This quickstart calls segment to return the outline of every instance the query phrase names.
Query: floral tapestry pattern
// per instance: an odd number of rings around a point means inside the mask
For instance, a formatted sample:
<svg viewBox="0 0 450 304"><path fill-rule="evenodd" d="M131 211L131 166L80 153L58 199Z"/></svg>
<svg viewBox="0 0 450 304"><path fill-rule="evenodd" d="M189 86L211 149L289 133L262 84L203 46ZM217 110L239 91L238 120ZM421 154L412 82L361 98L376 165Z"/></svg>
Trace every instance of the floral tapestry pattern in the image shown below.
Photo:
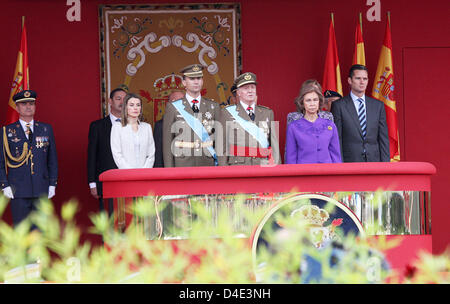
<svg viewBox="0 0 450 304"><path fill-rule="evenodd" d="M102 112L103 117L109 113L107 100L110 91L118 87L124 87L130 92L138 93L143 99L145 120L152 124L162 118L168 97L175 90L184 90L179 72L185 66L196 63L205 66L202 95L214 100L223 106L230 103L230 88L234 80L241 72L240 3L221 4L143 5L99 5L101 80Z"/></svg>

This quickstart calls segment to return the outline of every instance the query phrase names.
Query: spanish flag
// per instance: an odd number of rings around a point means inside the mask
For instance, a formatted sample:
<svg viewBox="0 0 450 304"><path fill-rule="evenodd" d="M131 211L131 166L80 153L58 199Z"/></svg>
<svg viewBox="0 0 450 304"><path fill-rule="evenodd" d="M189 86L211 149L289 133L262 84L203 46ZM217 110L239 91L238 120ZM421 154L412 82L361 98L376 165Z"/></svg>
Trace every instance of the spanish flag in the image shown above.
<svg viewBox="0 0 450 304"><path fill-rule="evenodd" d="M325 64L322 86L324 90L331 90L336 92L343 96L340 67L339 62L337 48L334 26L334 21L333 14L331 14L331 20L329 28L329 36Z"/></svg>
<svg viewBox="0 0 450 304"><path fill-rule="evenodd" d="M392 55L392 45L390 27L390 19L388 16L388 22L387 20L384 41L381 50L372 92L373 97L384 102L385 106L389 137L390 151L390 155L391 161L400 161L399 133L398 132L396 104L394 96L395 83L394 82L394 73Z"/></svg>
<svg viewBox="0 0 450 304"><path fill-rule="evenodd" d="M21 91L29 88L29 80L28 57L27 47L26 28L23 20L22 29L21 42L20 47L17 58L15 70L8 103L7 114L7 119L6 124L12 123L18 120L19 116L16 110L15 103L13 100L13 96L17 93Z"/></svg>
<svg viewBox="0 0 450 304"><path fill-rule="evenodd" d="M362 33L362 14L360 13L356 28L355 35L355 46L352 64L360 64L365 66L366 64L365 58L364 43Z"/></svg>

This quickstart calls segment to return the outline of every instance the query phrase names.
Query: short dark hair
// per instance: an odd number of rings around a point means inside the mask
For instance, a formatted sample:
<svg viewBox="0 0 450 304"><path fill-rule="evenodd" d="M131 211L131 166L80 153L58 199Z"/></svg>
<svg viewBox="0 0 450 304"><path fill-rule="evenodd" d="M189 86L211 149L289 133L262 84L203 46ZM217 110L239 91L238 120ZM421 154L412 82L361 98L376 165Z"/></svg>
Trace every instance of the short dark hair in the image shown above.
<svg viewBox="0 0 450 304"><path fill-rule="evenodd" d="M349 76L347 77L352 78L353 74L354 76L354 71L357 70L365 70L368 74L368 70L366 66L359 64L356 64L352 65L349 71Z"/></svg>
<svg viewBox="0 0 450 304"><path fill-rule="evenodd" d="M121 91L122 92L126 93L128 92L124 89L119 87L120 88L117 88L111 91L110 94L110 99L114 99L113 98L116 93Z"/></svg>

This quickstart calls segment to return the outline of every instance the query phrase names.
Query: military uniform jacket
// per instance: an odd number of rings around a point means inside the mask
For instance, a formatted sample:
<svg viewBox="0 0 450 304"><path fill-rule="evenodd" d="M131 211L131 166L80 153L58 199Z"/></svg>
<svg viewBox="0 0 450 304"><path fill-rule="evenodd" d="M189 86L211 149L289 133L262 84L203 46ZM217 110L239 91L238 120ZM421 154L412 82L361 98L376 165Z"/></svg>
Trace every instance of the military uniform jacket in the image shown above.
<svg viewBox="0 0 450 304"><path fill-rule="evenodd" d="M215 140L217 125L219 121L221 112L219 104L202 96L199 107L200 113L194 113L189 103L185 97L181 99L185 111L198 118L205 128L209 135L211 142L202 144L201 140L189 126L183 117L173 104L177 101L167 103L163 120L163 158L165 167L185 167L208 166L214 166L214 159L206 145L211 144L215 150Z"/></svg>
<svg viewBox="0 0 450 304"><path fill-rule="evenodd" d="M37 198L42 195L47 195L49 186L56 186L57 182L58 167L57 162L57 155L53 130L50 124L34 121L32 143L29 142L19 121L6 126L6 137L10 152L13 157L18 157L22 154L24 143L27 142L32 155L25 163L17 168L8 167L8 173L6 173L5 162L5 156L13 166L17 163L9 159L4 148L3 127L2 134L0 160L0 185L2 189L8 186L12 188L14 198Z"/></svg>
<svg viewBox="0 0 450 304"><path fill-rule="evenodd" d="M224 143L223 148L222 157L219 157L219 165L269 165L268 158L239 156L235 156L231 151L230 146L257 148L261 148L259 142L254 139L253 136L246 132L243 128L232 116L225 107L222 111L222 116L221 123L225 131L223 141ZM239 102L235 105L239 116L246 120L256 124L258 127L262 128L267 137L270 146L272 150L272 156L275 164L281 164L278 136L278 132L274 122L274 113L270 108L260 105L256 105L254 113L255 113L255 120L252 122L247 112Z"/></svg>

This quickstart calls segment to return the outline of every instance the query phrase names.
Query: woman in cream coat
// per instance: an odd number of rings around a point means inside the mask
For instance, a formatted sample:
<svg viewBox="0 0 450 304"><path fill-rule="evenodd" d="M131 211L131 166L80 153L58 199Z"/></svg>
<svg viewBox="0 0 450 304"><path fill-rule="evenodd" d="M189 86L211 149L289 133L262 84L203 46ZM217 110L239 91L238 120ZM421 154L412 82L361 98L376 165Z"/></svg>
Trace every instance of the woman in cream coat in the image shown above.
<svg viewBox="0 0 450 304"><path fill-rule="evenodd" d="M151 125L140 121L143 108L141 98L135 94L129 93L124 99L122 110L121 122L114 123L111 130L111 148L114 160L119 169L142 168L152 168L155 160L155 148L152 129Z"/></svg>

